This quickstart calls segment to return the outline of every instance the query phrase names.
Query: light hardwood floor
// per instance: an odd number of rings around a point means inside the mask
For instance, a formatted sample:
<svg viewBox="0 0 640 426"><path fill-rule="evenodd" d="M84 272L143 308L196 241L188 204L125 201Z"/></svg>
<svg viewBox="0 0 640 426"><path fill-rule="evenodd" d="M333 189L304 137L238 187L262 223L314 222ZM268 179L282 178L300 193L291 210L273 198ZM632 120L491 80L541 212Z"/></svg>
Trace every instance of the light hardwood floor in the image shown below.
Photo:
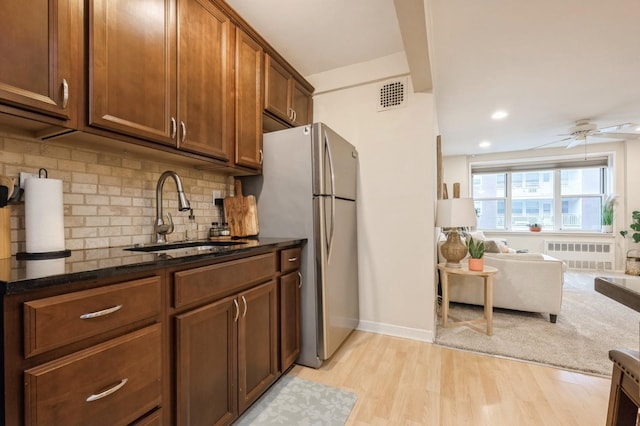
<svg viewBox="0 0 640 426"><path fill-rule="evenodd" d="M355 392L358 398L346 425L560 425L600 426L605 425L610 379L570 372L529 363L450 349L428 343L357 331L355 331L334 356L319 369L295 366L290 373L306 379Z"/></svg>

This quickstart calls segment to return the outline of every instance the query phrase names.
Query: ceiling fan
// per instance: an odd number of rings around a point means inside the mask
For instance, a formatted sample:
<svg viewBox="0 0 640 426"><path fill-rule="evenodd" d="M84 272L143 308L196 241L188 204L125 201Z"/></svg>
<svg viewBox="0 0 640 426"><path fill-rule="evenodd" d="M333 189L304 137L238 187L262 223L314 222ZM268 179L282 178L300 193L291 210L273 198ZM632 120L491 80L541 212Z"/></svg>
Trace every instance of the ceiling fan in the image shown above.
<svg viewBox="0 0 640 426"><path fill-rule="evenodd" d="M562 142L569 141L566 147L568 149L578 145L584 142L586 144L587 137L602 137L621 140L626 139L631 139L640 137L640 125L632 123L626 123L600 128L594 123L592 123L587 119L576 120L575 126L570 127L568 133L558 135L561 136L566 136L565 138L540 145L531 149L536 149Z"/></svg>

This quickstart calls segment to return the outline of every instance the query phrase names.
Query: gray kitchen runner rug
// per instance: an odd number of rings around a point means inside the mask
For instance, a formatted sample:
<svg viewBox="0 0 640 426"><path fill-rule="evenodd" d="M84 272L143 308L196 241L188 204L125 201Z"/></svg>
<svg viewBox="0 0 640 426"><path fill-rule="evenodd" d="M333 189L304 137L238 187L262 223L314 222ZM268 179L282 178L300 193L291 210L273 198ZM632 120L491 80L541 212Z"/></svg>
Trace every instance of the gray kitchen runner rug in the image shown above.
<svg viewBox="0 0 640 426"><path fill-rule="evenodd" d="M639 328L640 314L629 308L593 290L593 278L598 275L573 272L566 272L561 310L556 324L550 323L548 314L521 312L494 308L493 323L494 336L489 336L464 326L452 328L441 328L439 316L435 343L444 346L535 362L576 371L611 377L612 364L608 357L608 350L622 348L638 350L640 345ZM482 307L462 304L452 303L449 312L458 319L466 320L482 318Z"/></svg>
<svg viewBox="0 0 640 426"><path fill-rule="evenodd" d="M234 423L235 426L248 425L301 425L336 426L345 424L357 398L356 394L289 375L284 375L251 407Z"/></svg>

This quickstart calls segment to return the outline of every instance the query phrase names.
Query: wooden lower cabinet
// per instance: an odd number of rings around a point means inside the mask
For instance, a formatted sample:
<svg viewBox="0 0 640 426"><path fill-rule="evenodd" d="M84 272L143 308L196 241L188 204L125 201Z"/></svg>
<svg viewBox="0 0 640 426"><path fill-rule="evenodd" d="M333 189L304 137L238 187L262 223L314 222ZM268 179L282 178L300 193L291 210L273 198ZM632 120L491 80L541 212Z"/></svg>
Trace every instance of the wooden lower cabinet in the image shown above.
<svg viewBox="0 0 640 426"><path fill-rule="evenodd" d="M281 371L286 371L294 362L300 354L301 346L300 313L300 290L302 283L302 277L299 271L296 271L283 276L280 279L279 287L280 309L280 361Z"/></svg>
<svg viewBox="0 0 640 426"><path fill-rule="evenodd" d="M25 386L26 425L127 425L161 404L161 326L156 324L95 346L27 370L24 372Z"/></svg>
<svg viewBox="0 0 640 426"><path fill-rule="evenodd" d="M235 297L229 297L183 314L176 316L176 391L177 425L206 425L227 424L237 416L237 396L235 380L237 365L237 329L235 319L237 311L234 303Z"/></svg>
<svg viewBox="0 0 640 426"><path fill-rule="evenodd" d="M2 318L4 326L4 399L0 408L0 424L35 425L229 425L261 396L296 359L300 350L300 245L243 256L234 256L231 260L194 263L105 279L101 282L85 281L4 296Z"/></svg>
<svg viewBox="0 0 640 426"><path fill-rule="evenodd" d="M176 316L176 416L178 425L208 425L229 424L265 391L278 377L277 313L276 284L274 280L245 291Z"/></svg>
<svg viewBox="0 0 640 426"><path fill-rule="evenodd" d="M238 353L239 409L241 413L253 402L278 378L277 313L276 282L272 281L266 284L254 288L239 295L239 305L242 300L241 311L238 321Z"/></svg>

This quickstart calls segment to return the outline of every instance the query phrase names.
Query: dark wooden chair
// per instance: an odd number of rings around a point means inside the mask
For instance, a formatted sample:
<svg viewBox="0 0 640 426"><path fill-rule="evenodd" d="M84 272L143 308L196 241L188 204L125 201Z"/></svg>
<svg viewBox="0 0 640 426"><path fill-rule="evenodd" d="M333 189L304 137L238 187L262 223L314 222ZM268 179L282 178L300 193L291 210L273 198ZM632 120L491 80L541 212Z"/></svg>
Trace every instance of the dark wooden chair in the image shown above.
<svg viewBox="0 0 640 426"><path fill-rule="evenodd" d="M636 425L638 417L638 410L640 406L640 352L631 350L622 349L609 351L609 357L613 364L613 369L606 426L619 426Z"/></svg>

